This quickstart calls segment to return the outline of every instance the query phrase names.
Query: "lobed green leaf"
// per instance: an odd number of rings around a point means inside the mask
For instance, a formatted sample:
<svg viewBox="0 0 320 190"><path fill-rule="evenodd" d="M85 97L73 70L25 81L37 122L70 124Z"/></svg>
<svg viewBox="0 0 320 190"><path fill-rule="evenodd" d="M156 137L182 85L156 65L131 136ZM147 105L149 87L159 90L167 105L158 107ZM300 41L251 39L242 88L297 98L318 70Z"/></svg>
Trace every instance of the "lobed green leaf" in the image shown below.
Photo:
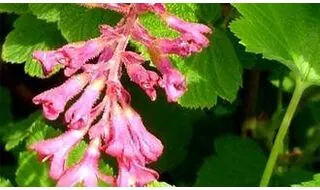
<svg viewBox="0 0 320 190"><path fill-rule="evenodd" d="M262 54L264 58L276 60L285 65L292 70L297 77L306 82L316 84L320 84L320 20L318 19L320 16L320 6L315 6L311 4L236 4L234 5L243 16L231 23L231 31L235 33L236 36L240 38L240 43L244 45L247 51Z"/></svg>

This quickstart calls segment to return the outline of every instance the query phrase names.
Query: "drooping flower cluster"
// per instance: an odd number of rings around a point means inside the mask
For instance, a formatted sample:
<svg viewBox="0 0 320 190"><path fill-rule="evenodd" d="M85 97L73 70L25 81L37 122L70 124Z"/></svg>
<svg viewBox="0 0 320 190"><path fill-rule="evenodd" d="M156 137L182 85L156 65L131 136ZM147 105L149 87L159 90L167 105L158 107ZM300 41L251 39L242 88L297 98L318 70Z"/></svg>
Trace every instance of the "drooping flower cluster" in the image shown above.
<svg viewBox="0 0 320 190"><path fill-rule="evenodd" d="M37 152L43 161L50 160L50 176L57 181L57 186L73 186L80 183L86 186L97 186L98 179L115 186L142 186L158 178L158 173L145 166L150 163L156 161L163 151L163 146L160 140L147 131L138 113L133 110L130 105L130 95L122 86L120 80L124 67L131 80L142 88L153 102L157 98L156 87L161 87L166 91L168 102L174 102L183 95L187 88L184 76L172 66L168 55L173 54L184 56L188 56L195 52L199 52L210 43L204 35L211 32L210 28L201 24L187 22L168 13L163 4L119 4L87 4L88 7L97 7L114 10L122 14L124 18L114 27L107 25L101 25L99 37L82 42L69 44L52 51L36 51L32 56L42 64L44 72L48 74L58 65L64 67L64 73L69 79L62 85L39 94L33 100L35 104L42 104L45 117L50 120L56 120L62 112L68 128L66 132L60 136L33 144L30 148ZM177 39L155 38L139 23L139 15L146 12L153 12L171 28L181 33ZM159 73L148 70L143 66L144 58L139 54L126 50L129 39L136 40L148 48L151 58ZM99 171L98 163L101 153L105 153L116 158L119 167L117 176L107 176ZM82 159L75 165L71 167L66 167L66 159L69 153L87 134L90 141ZM80 97L68 108L67 103L76 96Z"/></svg>

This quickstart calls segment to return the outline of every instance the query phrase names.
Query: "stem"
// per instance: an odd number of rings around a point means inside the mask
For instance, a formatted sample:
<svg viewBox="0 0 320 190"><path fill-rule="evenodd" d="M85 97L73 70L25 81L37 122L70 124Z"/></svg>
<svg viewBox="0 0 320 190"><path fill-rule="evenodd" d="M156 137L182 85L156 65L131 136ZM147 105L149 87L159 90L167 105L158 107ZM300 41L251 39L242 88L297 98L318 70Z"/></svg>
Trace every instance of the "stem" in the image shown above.
<svg viewBox="0 0 320 190"><path fill-rule="evenodd" d="M260 182L260 187L264 187L268 186L271 177L280 151L282 146L283 146L283 142L289 127L291 121L295 112L299 102L304 91L309 85L304 83L299 79L297 79L296 82L296 87L294 91L293 95L288 107L281 124L278 133L277 133L275 141L268 159L264 172Z"/></svg>

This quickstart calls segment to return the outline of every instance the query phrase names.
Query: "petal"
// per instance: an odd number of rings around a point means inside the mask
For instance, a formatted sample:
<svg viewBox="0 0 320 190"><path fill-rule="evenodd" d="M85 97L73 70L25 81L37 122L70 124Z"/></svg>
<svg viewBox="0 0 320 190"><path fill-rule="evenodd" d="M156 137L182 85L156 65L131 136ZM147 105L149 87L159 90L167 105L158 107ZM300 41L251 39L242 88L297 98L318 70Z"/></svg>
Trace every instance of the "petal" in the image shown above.
<svg viewBox="0 0 320 190"><path fill-rule="evenodd" d="M40 94L33 98L33 102L36 104L42 104L45 117L50 120L54 120L58 117L61 112L63 112L66 104L69 100L80 92L84 87L87 83L89 79L89 76L85 74L81 74L72 77L65 82L65 83L58 87L51 89Z"/></svg>
<svg viewBox="0 0 320 190"><path fill-rule="evenodd" d="M93 107L101 92L105 85L104 82L104 78L100 78L102 79L97 79L90 83L88 87L87 86L84 92L81 96L68 110L65 115L65 118L66 122L70 123L70 127L73 128L77 129L83 127L88 123L90 116L90 112L92 111L92 107Z"/></svg>

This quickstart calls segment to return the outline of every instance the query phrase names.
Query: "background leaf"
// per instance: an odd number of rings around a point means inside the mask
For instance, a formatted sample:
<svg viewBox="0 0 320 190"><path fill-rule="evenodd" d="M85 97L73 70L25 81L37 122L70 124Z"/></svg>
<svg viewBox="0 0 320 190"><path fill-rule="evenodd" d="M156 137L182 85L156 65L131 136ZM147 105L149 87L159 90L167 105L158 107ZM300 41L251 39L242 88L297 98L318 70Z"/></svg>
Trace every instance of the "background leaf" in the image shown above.
<svg viewBox="0 0 320 190"><path fill-rule="evenodd" d="M67 8L61 9L60 20L58 25L61 32L64 37L70 42L85 40L99 36L99 25L103 24L107 24L112 25L116 24L120 17L117 13L107 10L101 9L90 9L78 5L70 4L66 4Z"/></svg>
<svg viewBox="0 0 320 190"><path fill-rule="evenodd" d="M5 148L6 150L10 150L16 147L17 146L28 137L33 134L33 130L35 126L41 124L38 122L42 122L38 119L40 119L40 114L41 113L37 112L25 119L19 122L14 122L8 124L8 125L0 127L0 133L2 137L2 141L5 142Z"/></svg>
<svg viewBox="0 0 320 190"><path fill-rule="evenodd" d="M12 187L13 186L9 180L7 179L3 179L5 178L0 177L0 187Z"/></svg>
<svg viewBox="0 0 320 190"><path fill-rule="evenodd" d="M19 158L19 166L16 172L16 180L17 184L21 187L49 187L54 185L54 182L50 179L48 175L49 171L49 166L46 164L40 162L37 158L36 154L33 152L21 152Z"/></svg>
<svg viewBox="0 0 320 190"><path fill-rule="evenodd" d="M20 4L14 3L1 3L0 6L0 13L4 12L7 13L13 13L20 14L27 13L29 11L28 8L28 4L24 3L18 3Z"/></svg>
<svg viewBox="0 0 320 190"><path fill-rule="evenodd" d="M60 20L60 16L61 10L68 6L67 4L56 4L38 3L31 3L30 5L29 3L29 8L34 15L39 19L45 20L48 22L56 22Z"/></svg>
<svg viewBox="0 0 320 190"><path fill-rule="evenodd" d="M302 182L301 184L291 185L294 187L319 187L320 185L320 174L316 174L315 176L314 174L313 180L309 181Z"/></svg>
<svg viewBox="0 0 320 190"><path fill-rule="evenodd" d="M253 140L247 139L243 139L239 137L233 136L225 136L220 138L215 141L215 147L216 155L209 158L207 160L199 170L198 177L195 186L259 186L259 181L261 176L267 159L259 147Z"/></svg>
<svg viewBox="0 0 320 190"><path fill-rule="evenodd" d="M241 40L240 42L245 46L247 51L257 53L261 53L266 58L276 60L284 64L303 80L307 82L320 84L320 27L320 6L314 6L310 4L288 4L284 5L280 4L235 4L234 5L243 16L231 23L231 31L235 33Z"/></svg>

